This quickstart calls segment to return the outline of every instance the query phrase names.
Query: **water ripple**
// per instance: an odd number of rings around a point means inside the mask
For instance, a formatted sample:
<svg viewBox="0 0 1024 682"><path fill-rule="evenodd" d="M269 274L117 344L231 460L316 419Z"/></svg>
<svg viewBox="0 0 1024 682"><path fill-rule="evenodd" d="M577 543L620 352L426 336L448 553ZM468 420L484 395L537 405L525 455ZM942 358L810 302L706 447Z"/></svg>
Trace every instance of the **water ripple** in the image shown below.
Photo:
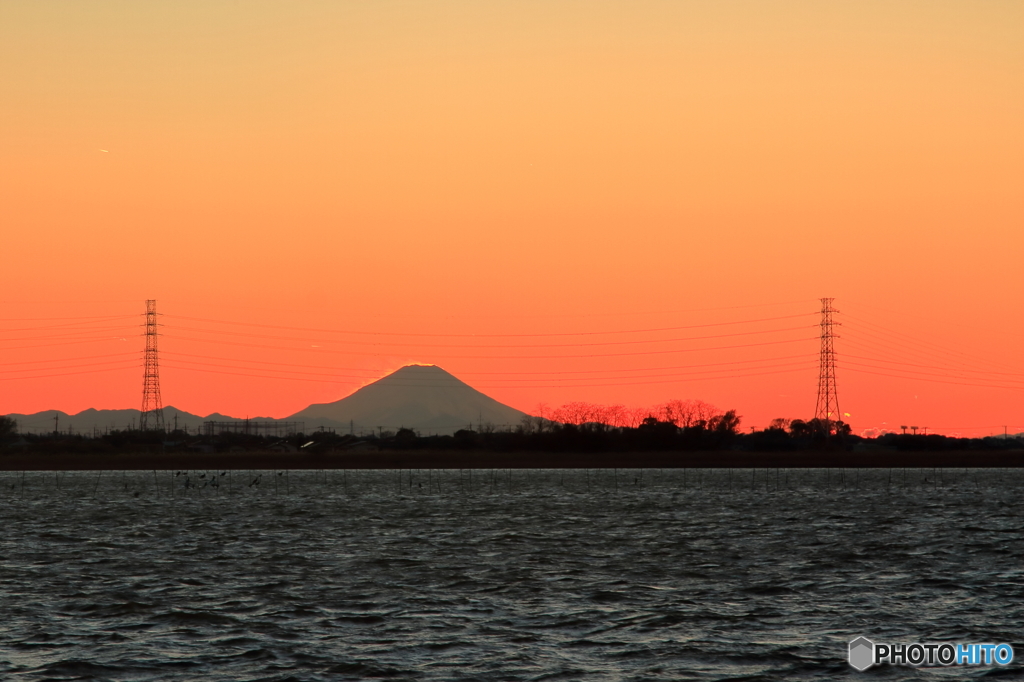
<svg viewBox="0 0 1024 682"><path fill-rule="evenodd" d="M472 478L455 472L287 472L271 485L247 486L260 472L226 475L219 490L186 488L168 473L0 474L0 642L0 676L28 680L524 680L728 680L829 679L853 672L845 663L846 642L860 634L899 641L941 640L1015 642L1024 621L1024 523L1020 498L1024 475L1002 470L928 472L850 471L679 471L477 472ZM886 678L1020 676L1020 667L997 671L888 669Z"/></svg>

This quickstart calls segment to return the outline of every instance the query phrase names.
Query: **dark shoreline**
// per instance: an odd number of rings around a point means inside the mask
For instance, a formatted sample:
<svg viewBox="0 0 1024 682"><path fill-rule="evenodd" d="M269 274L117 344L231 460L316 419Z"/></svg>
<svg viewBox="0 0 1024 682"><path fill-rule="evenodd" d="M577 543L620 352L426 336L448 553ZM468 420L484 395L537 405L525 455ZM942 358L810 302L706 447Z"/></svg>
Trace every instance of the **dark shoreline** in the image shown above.
<svg viewBox="0 0 1024 682"><path fill-rule="evenodd" d="M420 469L518 469L763 468L1024 468L1024 450L834 451L751 452L733 451L585 453L497 452L464 450L452 451L383 451L329 454L297 454L252 452L211 454L171 453L106 454L9 454L0 456L0 471L145 470L255 470Z"/></svg>

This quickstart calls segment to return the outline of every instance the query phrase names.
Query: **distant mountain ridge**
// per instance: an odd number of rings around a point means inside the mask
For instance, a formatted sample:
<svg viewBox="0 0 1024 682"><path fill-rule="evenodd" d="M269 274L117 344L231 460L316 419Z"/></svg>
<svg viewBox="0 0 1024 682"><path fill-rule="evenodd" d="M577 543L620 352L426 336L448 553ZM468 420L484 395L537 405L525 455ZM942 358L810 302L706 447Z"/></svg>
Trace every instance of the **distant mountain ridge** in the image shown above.
<svg viewBox="0 0 1024 682"><path fill-rule="evenodd" d="M75 414L70 414L57 410L50 410L29 414L20 414L14 413L7 415L18 422L18 431L28 433L51 433L56 429L63 433L84 434L138 428L140 412L138 409L98 409L90 408ZM204 416L196 415L171 406L163 407L165 425L168 430L174 427L176 415L178 427L196 433L205 421L243 421L245 420L216 413ZM272 421L272 418L254 417L253 420ZM55 425L54 415L58 417Z"/></svg>

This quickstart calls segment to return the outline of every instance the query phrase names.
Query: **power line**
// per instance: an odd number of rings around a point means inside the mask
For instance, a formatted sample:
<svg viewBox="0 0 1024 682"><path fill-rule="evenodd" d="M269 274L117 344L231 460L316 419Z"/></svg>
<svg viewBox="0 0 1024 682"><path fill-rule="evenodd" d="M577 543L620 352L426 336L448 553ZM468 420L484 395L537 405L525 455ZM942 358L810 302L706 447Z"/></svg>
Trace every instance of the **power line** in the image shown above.
<svg viewBox="0 0 1024 682"><path fill-rule="evenodd" d="M76 369L84 367L89 367L116 364L124 363L124 360L110 360L108 361L82 364L78 363L64 366L39 368L39 367L20 369L12 369L0 370L0 373L6 374L39 371L44 371L68 369Z"/></svg>
<svg viewBox="0 0 1024 682"><path fill-rule="evenodd" d="M82 331L86 331L98 329L102 329L104 327L93 327L94 322L84 323L74 322L76 323L70 323L55 325L51 325L32 327L21 327L4 329L0 329L2 333L26 331L42 331L52 329L59 329L61 330L78 327ZM124 325L118 325L118 328L126 326ZM107 322L111 320L103 320L103 322Z"/></svg>
<svg viewBox="0 0 1024 682"><path fill-rule="evenodd" d="M908 343L912 344L909 348L916 355L921 352L921 346L930 346L932 354L939 353L954 356L960 361L971 360L976 364L991 365L1001 365L991 360L975 356L961 350L955 350L927 340L922 341L911 336L853 316L845 315L844 317L854 320L864 325L875 328L879 332L897 337L903 337L906 341L899 339L892 339L888 342L907 347ZM854 329L868 335L884 339L868 329Z"/></svg>
<svg viewBox="0 0 1024 682"><path fill-rule="evenodd" d="M81 374L87 374L123 370L139 368L137 364L123 367L116 367L94 370L86 370L74 372L31 376L11 377L0 377L0 381L8 381L34 379L69 376Z"/></svg>
<svg viewBox="0 0 1024 682"><path fill-rule="evenodd" d="M42 336L0 338L0 342L63 339L75 338L76 337L83 339L100 339L111 338L107 335L99 336L80 336L83 334L95 334L102 331L124 330L126 328L120 327L110 327L112 328L89 330L70 331L66 333L53 334Z"/></svg>
<svg viewBox="0 0 1024 682"><path fill-rule="evenodd" d="M533 374L542 376L614 373L667 371L671 370L756 363L808 358L808 354L800 354L775 357L710 363L702 363L698 365L678 365L662 367L610 368L598 370L567 370L536 372L521 371L509 372L460 372L460 375L471 376L520 376ZM382 370L362 367L334 367L321 365L272 362L268 361L236 358L226 358L214 356L181 353L164 350L160 353L165 356L218 360L229 362L242 362L251 364L306 368L324 371L353 372L364 372L378 377Z"/></svg>
<svg viewBox="0 0 1024 682"><path fill-rule="evenodd" d="M1014 373L1000 373L984 369L974 369L970 367L954 367L947 365L921 365L917 363L910 362L903 357L887 349L864 344L847 338L846 343L856 349L883 356L874 358L866 358L854 356L864 360L908 367L918 367L937 370L952 374L991 375L1011 377L1022 375ZM983 377L975 377L981 379Z"/></svg>
<svg viewBox="0 0 1024 682"><path fill-rule="evenodd" d="M415 343L415 348L470 348L489 349L512 348L568 348L681 342L787 332L810 328L810 326L800 326L780 329L764 330L668 339L608 341L602 342L584 342L565 344L497 344L491 345L469 344L433 344ZM188 332L219 334L238 337L307 342L317 340L254 334L200 329L185 327L177 327L177 329ZM407 342L346 341L332 343L344 343L345 345L406 347L414 344Z"/></svg>
<svg viewBox="0 0 1024 682"><path fill-rule="evenodd" d="M851 358L871 362L875 362L927 369L945 370L946 368L938 366L924 365L899 361L888 360L877 358L869 358L846 354L845 353L844 358ZM959 372L977 374L986 374L1010 377L1024 377L1024 374L1003 372L995 372L987 370L959 369L949 369L950 372Z"/></svg>
<svg viewBox="0 0 1024 682"><path fill-rule="evenodd" d="M865 374L869 374L913 381L919 381L931 383L937 383L986 388L992 388L1010 390L1024 390L1024 386L1007 386L992 384L981 384L951 381L946 381L939 379L929 379L918 377L911 377L881 372L871 371L863 369L851 368L848 371Z"/></svg>
<svg viewBox="0 0 1024 682"><path fill-rule="evenodd" d="M869 347L875 347L882 349L895 356L909 356L916 360L923 357L932 359L938 362L949 364L956 363L962 366L1000 366L996 363L979 361L969 357L950 358L943 353L927 348L918 347L900 340L881 337L866 330L850 327L851 332L850 336L852 341L861 343Z"/></svg>
<svg viewBox="0 0 1024 682"><path fill-rule="evenodd" d="M39 318L0 318L0 322L23 321L47 321L70 320L99 320L118 319L137 318L139 315L117 315L113 316L97 316L75 317L61 317Z"/></svg>
<svg viewBox="0 0 1024 682"><path fill-rule="evenodd" d="M164 316L169 318L229 325L319 333L420 338L529 338L577 336L586 336L661 332L755 323L807 317L810 313L726 322L644 329L589 332L537 333L525 334L487 334L465 333L458 334L442 333L413 333L326 329L225 321L170 315ZM201 330L185 327L176 327L183 330L242 335L244 333L213 330ZM260 336L260 338L289 338L285 337Z"/></svg>
<svg viewBox="0 0 1024 682"><path fill-rule="evenodd" d="M852 304L855 309L859 308L864 315L881 312L897 317L902 321L913 322L915 327L920 326L920 323L934 323L937 318L926 314L922 315L915 309L907 309L896 311L875 305L862 307ZM1002 324L998 324L999 318L986 317L984 321L996 321L997 324L986 330L986 334L1001 334L1016 339L1024 338L1021 334L1007 328ZM888 329L877 323L861 320L863 323L883 329ZM913 338L909 335L893 330L888 330L894 334L900 334ZM954 311L947 309L942 312L949 314ZM933 341L927 342L933 345L942 345Z"/></svg>
<svg viewBox="0 0 1024 682"><path fill-rule="evenodd" d="M125 341L127 337L114 337L104 337L93 339L66 341L48 344L34 344L27 346L19 346L4 348L5 351L27 349L35 349L60 346L73 345L77 345L85 343L95 343L103 341Z"/></svg>
<svg viewBox="0 0 1024 682"><path fill-rule="evenodd" d="M852 362L846 362L843 367L864 367L872 369L891 371L896 371L919 376L933 376L946 378L952 380L957 379L957 377L953 377L948 374L940 374L929 372L922 372L915 370L886 367L879 367L874 365ZM973 377L962 377L969 381L990 381L983 378ZM1004 380L1012 385L1020 384L1024 389L1024 381ZM980 384L963 384L966 385L982 385ZM994 386L999 384L993 384Z"/></svg>
<svg viewBox="0 0 1024 682"><path fill-rule="evenodd" d="M608 312L602 313L583 313L561 312L554 314L533 314L519 315L507 312L491 315L463 313L459 317L463 319L555 319L584 318L625 317L667 315L676 315L693 313L762 308L769 308L790 305L807 304L817 299L802 299L795 300L756 304L668 310ZM389 314L387 318L392 319L397 317L416 318L429 317L437 319L432 313L420 313L418 314ZM168 317L183 318L165 314ZM198 320L202 318L184 318Z"/></svg>
<svg viewBox="0 0 1024 682"><path fill-rule="evenodd" d="M657 381L634 381L615 383L591 384L582 384L578 385L566 384L537 385L525 387L480 385L471 387L475 389L546 388L578 388L658 384L673 383L679 383L678 379ZM245 373L182 367L164 363L165 368L191 371L276 380L303 381L307 382L336 384L345 382L329 379L321 379L298 377L260 375ZM813 368L812 364L806 367L762 372L742 373L730 375L701 377L690 378L690 381L709 380L719 380L804 371ZM453 382L443 385L407 384L394 382L388 385L399 387L434 387L441 388L464 384Z"/></svg>
<svg viewBox="0 0 1024 682"><path fill-rule="evenodd" d="M215 367L223 369L231 369L278 372L284 374L298 374L315 376L364 380L374 378L365 376L342 374L330 374L326 367L314 372L287 369L265 368L254 368L242 366L236 366L177 359L175 362L206 367ZM688 376L694 374L735 371L735 369L702 369L683 373L659 372L655 374L641 374L623 377L585 377L575 376L562 381L588 381L616 379L662 378L676 376ZM551 375L540 378L509 378L485 379L489 381L524 383L543 381L552 381ZM804 357L798 361L764 365L750 368L751 369L768 369L798 365L807 365L808 358ZM428 383L437 381L436 377L410 377L403 380L415 383ZM453 384L462 384L461 380L453 378ZM461 374L466 377L472 374ZM289 378L284 375L280 378Z"/></svg>
<svg viewBox="0 0 1024 682"><path fill-rule="evenodd" d="M112 357L122 357L130 355L138 355L138 352L125 352L121 353L106 354L91 356L87 356L71 359L53 359L4 363L0 363L0 366L20 365L31 364L39 364L55 362L68 362L74 360L81 360L101 358Z"/></svg>
<svg viewBox="0 0 1024 682"><path fill-rule="evenodd" d="M565 359L659 355L688 352L697 352L766 346L811 341L818 337L801 337L803 338L712 347L677 349L623 353L552 355L498 355L494 356L476 355L471 356L434 354L436 359ZM203 343L212 343L242 347L259 348L274 350L314 352L310 348L290 348L233 342L213 339L200 339L163 334L165 338ZM355 356L376 357L395 354L358 352L319 348L315 352Z"/></svg>

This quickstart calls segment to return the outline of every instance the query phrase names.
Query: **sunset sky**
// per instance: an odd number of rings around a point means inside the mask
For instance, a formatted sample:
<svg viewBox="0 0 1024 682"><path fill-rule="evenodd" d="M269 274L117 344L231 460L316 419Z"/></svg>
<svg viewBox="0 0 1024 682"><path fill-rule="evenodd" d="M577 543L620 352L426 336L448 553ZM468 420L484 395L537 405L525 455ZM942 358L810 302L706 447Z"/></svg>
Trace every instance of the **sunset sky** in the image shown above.
<svg viewBox="0 0 1024 682"><path fill-rule="evenodd" d="M819 297L836 298L839 402L856 432L913 424L967 436L1024 429L1024 2L557 2L185 2L45 2L5 0L0 10L0 413L140 407L145 299L159 301L162 401L193 413L284 417L312 403L335 400L406 363L435 363L501 401L528 412L574 400L649 406L673 398L699 398L743 415L742 428L764 427L773 417L813 417L817 384Z"/></svg>

